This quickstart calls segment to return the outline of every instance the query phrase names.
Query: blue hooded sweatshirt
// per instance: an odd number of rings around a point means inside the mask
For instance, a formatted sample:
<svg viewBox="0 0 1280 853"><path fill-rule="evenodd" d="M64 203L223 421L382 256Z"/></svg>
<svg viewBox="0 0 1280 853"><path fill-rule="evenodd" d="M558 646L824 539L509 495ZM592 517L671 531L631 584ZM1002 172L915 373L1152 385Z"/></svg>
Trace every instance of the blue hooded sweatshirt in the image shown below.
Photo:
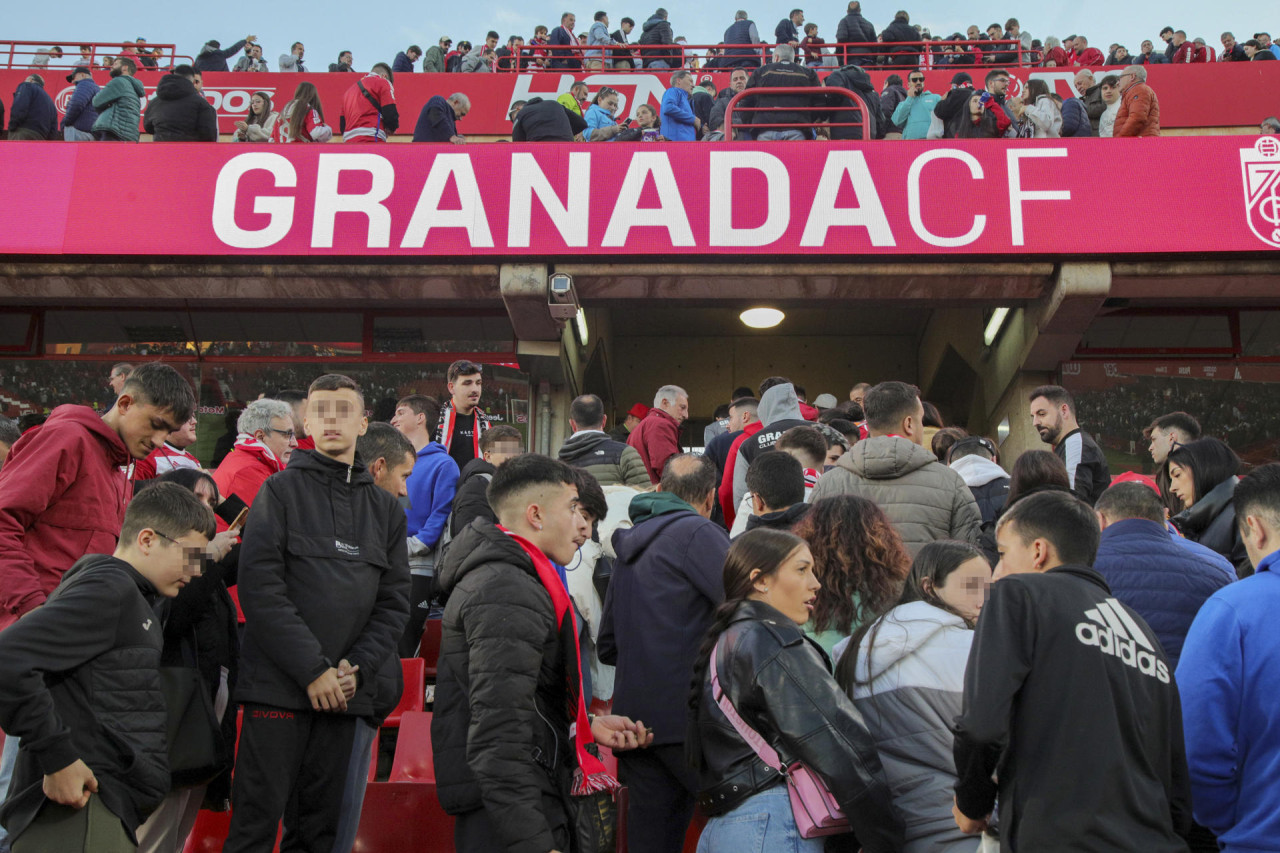
<svg viewBox="0 0 1280 853"><path fill-rule="evenodd" d="M443 446L435 442L430 442L418 452L414 468L407 481L409 504L406 511L409 536L418 538L427 548L434 548L442 533L451 510L460 473L458 466Z"/></svg>
<svg viewBox="0 0 1280 853"><path fill-rule="evenodd" d="M1188 632L1176 674L1182 701L1185 739L1196 820L1213 831L1227 853L1258 853L1276 851L1280 832L1280 714L1274 713L1276 696L1280 694L1280 632L1275 631L1275 614L1280 611L1280 576L1273 570L1280 561L1280 552L1274 552L1261 561L1254 575L1224 587L1206 601Z"/></svg>

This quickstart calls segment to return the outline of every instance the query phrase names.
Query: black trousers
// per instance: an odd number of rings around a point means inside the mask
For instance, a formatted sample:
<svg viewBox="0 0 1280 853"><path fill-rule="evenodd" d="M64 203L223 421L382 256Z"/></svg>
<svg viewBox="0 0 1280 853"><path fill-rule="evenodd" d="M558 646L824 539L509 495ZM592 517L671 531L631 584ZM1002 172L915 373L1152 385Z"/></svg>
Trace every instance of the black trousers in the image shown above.
<svg viewBox="0 0 1280 853"><path fill-rule="evenodd" d="M506 848L487 809L482 808L456 815L454 827L454 845L456 853L498 853ZM542 799L544 814L547 818L556 849L565 853L570 853L570 833L569 820L562 803L545 795Z"/></svg>
<svg viewBox="0 0 1280 853"><path fill-rule="evenodd" d="M411 575L410 608L409 619L399 644L398 652L401 658L417 657L420 642L432 607L432 596L434 589L434 575L416 575Z"/></svg>
<svg viewBox="0 0 1280 853"><path fill-rule="evenodd" d="M272 853L281 819L288 811L291 829L281 850L328 851L333 847L343 800L343 789L357 725L356 717L326 712L300 711L246 703L234 776L231 825L223 853Z"/></svg>
<svg viewBox="0 0 1280 853"><path fill-rule="evenodd" d="M697 784L696 773L686 765L684 744L667 744L617 754L620 779L628 788L627 840L629 853L681 853L694 808Z"/></svg>

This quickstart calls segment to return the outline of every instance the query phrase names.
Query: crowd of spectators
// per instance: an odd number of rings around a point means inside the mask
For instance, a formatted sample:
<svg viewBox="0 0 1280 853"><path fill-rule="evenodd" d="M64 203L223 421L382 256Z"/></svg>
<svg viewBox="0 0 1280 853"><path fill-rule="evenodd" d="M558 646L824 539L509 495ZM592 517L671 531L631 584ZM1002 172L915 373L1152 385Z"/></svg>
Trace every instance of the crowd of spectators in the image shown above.
<svg viewBox="0 0 1280 853"><path fill-rule="evenodd" d="M539 25L529 40L490 31L476 44L444 37L426 50L412 44L355 81L343 97L337 131L346 142L381 142L400 127L393 77L417 71L475 73L514 70L674 70L661 107L635 119L617 116L618 94L607 86L590 99L582 84L554 101L534 98L511 105L513 141L583 141L720 140L728 99L743 89L842 87L858 94L858 101L830 92L751 94L738 103L733 119L737 139L988 138L1052 138L1072 136L1157 136L1160 132L1158 96L1145 81L1150 64L1274 60L1280 51L1266 31L1240 43L1230 31L1221 35L1222 52L1172 26L1162 29L1163 52L1146 39L1135 54L1113 42L1105 53L1082 35L1036 39L1014 18L941 37L900 11L879 34L853 0L829 45L800 9L791 10L766 41L745 10L737 11L720 44L704 52L687 49L687 39L676 35L667 10L660 7L639 26L625 16L611 33L609 14L599 10L582 33L575 14L566 11L554 29ZM139 90L137 70L158 67L142 39L109 59L112 81L101 89L91 76L94 63L77 64L65 78L76 86L61 123L41 73L33 73L14 91L7 137L16 140L137 141L139 135L129 94ZM202 45L193 63L169 67L141 121L156 141L210 141L218 139L217 116L202 94L202 73L214 71L235 71L270 71L256 36L248 35L224 48L215 38ZM247 117L235 124L233 142L327 142L335 135L313 84L303 82L286 102L274 104L270 92L254 91ZM471 108L467 94L433 95L416 119L413 141L461 144L468 140L457 126ZM1035 82L1011 93L1008 66L1076 69L1077 98L1065 98ZM276 62L280 72L307 72L304 43L296 41ZM924 91L924 71L955 68L948 91ZM64 57L61 47L41 49L32 65L40 72ZM352 52L344 49L328 71L355 72ZM877 93L865 72L870 67L894 71ZM718 90L707 69L732 69L731 85ZM1116 71L1096 80L1092 69L1114 66ZM1259 127L1266 134L1277 124L1268 118Z"/></svg>

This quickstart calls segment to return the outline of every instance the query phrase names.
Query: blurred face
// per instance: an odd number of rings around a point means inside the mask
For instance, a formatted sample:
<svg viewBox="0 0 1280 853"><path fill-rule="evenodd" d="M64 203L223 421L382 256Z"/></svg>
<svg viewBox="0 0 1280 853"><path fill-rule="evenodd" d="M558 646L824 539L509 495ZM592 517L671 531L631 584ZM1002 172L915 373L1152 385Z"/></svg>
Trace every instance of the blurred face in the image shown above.
<svg viewBox="0 0 1280 853"><path fill-rule="evenodd" d="M1141 50L1143 54L1150 54L1153 49L1153 43L1149 40L1144 40L1141 45Z"/></svg>
<svg viewBox="0 0 1280 853"><path fill-rule="evenodd" d="M352 54L349 52L345 52L340 55L339 59L340 63L344 63L349 65L352 64L353 58Z"/></svg>
<svg viewBox="0 0 1280 853"><path fill-rule="evenodd" d="M153 584L161 595L171 598L175 597L192 577L201 575L208 539L202 534L191 530L179 537L171 538L151 529L143 529L139 534L135 546L140 555L134 567Z"/></svg>
<svg viewBox="0 0 1280 853"><path fill-rule="evenodd" d="M366 432L368 423L360 396L352 389L318 390L309 395L306 424L308 434L314 438L317 450L333 458L349 463L354 460L357 438Z"/></svg>
<svg viewBox="0 0 1280 853"><path fill-rule="evenodd" d="M496 467L499 466L509 459L515 456L521 455L523 452L520 442L516 441L505 442L501 441L496 443L490 450L485 451L483 455L484 459Z"/></svg>
<svg viewBox="0 0 1280 853"><path fill-rule="evenodd" d="M747 74L744 70L738 69L731 74L730 84L730 88L737 92L744 91L748 78Z"/></svg>
<svg viewBox="0 0 1280 853"><path fill-rule="evenodd" d="M941 584L933 589L936 595L963 618L971 622L975 622L986 600L986 589L991 581L992 571L986 560L982 558L972 558L950 573ZM932 586L931 581L925 579L926 586Z"/></svg>
<svg viewBox="0 0 1280 853"><path fill-rule="evenodd" d="M576 16L572 14L567 14L562 20L562 25L568 29L571 30L576 26Z"/></svg>
<svg viewBox="0 0 1280 853"><path fill-rule="evenodd" d="M1047 444L1055 444L1062 435L1063 419L1062 410L1066 406L1054 406L1050 401L1043 397L1038 397L1030 403L1030 412L1034 427L1040 435L1042 441Z"/></svg>
<svg viewBox="0 0 1280 853"><path fill-rule="evenodd" d="M482 373L467 375L461 375L453 382L448 383L448 389L450 393L456 410L461 414L470 414L480 401L482 389Z"/></svg>
<svg viewBox="0 0 1280 853"><path fill-rule="evenodd" d="M791 20L797 27L804 23L804 16L802 12L797 11L789 17Z"/></svg>
<svg viewBox="0 0 1280 853"><path fill-rule="evenodd" d="M680 395L673 401L669 401L664 398L661 402L660 408L665 412L675 419L678 424L684 422L688 417L689 406L688 397L684 395Z"/></svg>
<svg viewBox="0 0 1280 853"><path fill-rule="evenodd" d="M255 437L264 444L283 465L287 465L289 458L298 445L293 423L291 418L277 417L272 419L270 428L263 430L259 430L255 433Z"/></svg>
<svg viewBox="0 0 1280 853"><path fill-rule="evenodd" d="M624 425L628 431L633 431L640 423L641 419L633 415L629 414L625 417Z"/></svg>
<svg viewBox="0 0 1280 853"><path fill-rule="evenodd" d="M300 58L304 56L305 51L305 47L303 44L299 44L293 49L293 53Z"/></svg>
<svg viewBox="0 0 1280 853"><path fill-rule="evenodd" d="M1170 491L1178 497L1185 508L1191 507L1195 502L1197 498L1194 487L1193 472L1189 467L1179 465L1175 463L1169 463Z"/></svg>
<svg viewBox="0 0 1280 853"><path fill-rule="evenodd" d="M262 55L262 50L260 46L256 45L252 45L250 48L250 54L252 58L256 59L260 59Z"/></svg>
<svg viewBox="0 0 1280 853"><path fill-rule="evenodd" d="M119 417L117 431L122 441L135 459L144 459L157 447L161 446L171 433L181 428L182 424L177 423L170 408L161 409L153 404L143 402L126 393L118 398L116 405Z"/></svg>
<svg viewBox="0 0 1280 853"><path fill-rule="evenodd" d="M1122 60L1128 58L1128 53L1126 48L1122 47L1118 47L1115 52L1116 58Z"/></svg>
<svg viewBox="0 0 1280 853"><path fill-rule="evenodd" d="M974 41L979 39L980 32L976 25L969 26L966 31L967 40Z"/></svg>
<svg viewBox="0 0 1280 853"><path fill-rule="evenodd" d="M1260 33L1257 40L1263 48L1269 48L1271 44L1271 38L1268 34Z"/></svg>
<svg viewBox="0 0 1280 853"><path fill-rule="evenodd" d="M486 47L491 50L496 48L498 41L498 37L487 37L485 43Z"/></svg>
<svg viewBox="0 0 1280 853"><path fill-rule="evenodd" d="M1230 51L1233 49L1236 43L1233 37L1230 34L1221 36L1221 42L1225 50Z"/></svg>
<svg viewBox="0 0 1280 853"><path fill-rule="evenodd" d="M814 571L813 558L807 545L801 545L786 558L773 575L768 577L760 576L754 581L754 591L749 597L768 604L798 624L803 625L809 621L818 592L822 586Z"/></svg>

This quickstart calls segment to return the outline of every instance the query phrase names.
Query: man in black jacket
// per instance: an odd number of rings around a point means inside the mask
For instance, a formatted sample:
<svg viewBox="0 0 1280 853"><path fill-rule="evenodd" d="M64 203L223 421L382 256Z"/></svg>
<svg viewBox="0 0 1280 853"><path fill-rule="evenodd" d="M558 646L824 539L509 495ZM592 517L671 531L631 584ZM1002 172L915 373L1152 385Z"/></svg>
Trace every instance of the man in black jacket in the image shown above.
<svg viewBox="0 0 1280 853"><path fill-rule="evenodd" d="M1031 418L1034 426L1044 443L1052 445L1054 453L1065 463L1072 491L1091 506L1110 485L1111 477L1105 454L1090 435L1081 429L1076 419L1076 407L1072 395L1061 386L1048 385L1035 388L1029 396Z"/></svg>
<svg viewBox="0 0 1280 853"><path fill-rule="evenodd" d="M723 528L709 520L715 503L716 473L714 463L702 456L684 454L667 461L657 492L634 497L629 512L634 527L616 531L613 542L617 555L604 606L598 642L601 662L617 666L613 704L618 713L645 720L653 729L654 747L620 757L620 774L630 790L628 825L629 849L671 853L681 850L699 784L684 758L686 708L695 659L717 606L724 601L722 570L730 542Z"/></svg>
<svg viewBox="0 0 1280 853"><path fill-rule="evenodd" d="M976 93L971 75L966 72L958 72L952 77L950 90L934 108L934 116L942 121L944 127L943 138L949 139L956 138L960 129L969 118L969 106L971 97Z"/></svg>
<svg viewBox="0 0 1280 853"><path fill-rule="evenodd" d="M596 774L603 769L589 756L592 738L616 751L643 746L651 740L640 722L609 715L587 722L570 602L554 565L572 562L580 542L590 535L590 527L579 511L574 472L564 463L536 454L525 454L507 461L493 476L488 495L502 526L478 519L465 529L446 555L438 578L447 597L432 730L435 770L441 806L456 817L454 839L457 853L492 853L503 850L568 851L573 828L566 799L578 770L609 788ZM576 737L570 735L570 725L577 723Z"/></svg>
<svg viewBox="0 0 1280 853"><path fill-rule="evenodd" d="M827 88L845 88L858 94L866 105L867 136L871 139L883 139L889 126L880 97L875 91L872 81L865 69L857 64L850 64L831 73L824 83ZM831 111L827 119L836 124L830 128L830 137L834 140L863 139L863 129L858 126L840 126L858 120L860 111L843 109ZM838 95L827 95L828 102L833 106L855 106L848 97Z"/></svg>
<svg viewBox="0 0 1280 853"><path fill-rule="evenodd" d="M958 776L954 814L962 832L984 831L999 793L1001 846L1024 851L1088 850L1186 853L1184 837L1190 826L1190 792L1178 691L1167 659L1154 634L1138 614L1114 598L1104 578L1091 568L1101 536L1091 507L1065 492L1044 492L1018 501L1001 520L996 533L1001 559L989 597L978 622L966 670L962 715L956 719L954 753Z"/></svg>
<svg viewBox="0 0 1280 853"><path fill-rule="evenodd" d="M165 707L159 672L163 644L161 621L152 608L160 597L174 598L192 575L198 574L215 525L212 511L188 489L167 482L140 492L128 506L114 555L85 555L69 570L45 603L0 634L0 728L22 741L8 796L0 812L15 851L115 850L134 849L136 829L170 790Z"/></svg>
<svg viewBox="0 0 1280 853"><path fill-rule="evenodd" d="M218 141L217 112L202 93L201 74L189 65L179 65L170 73L161 78L157 86L155 99L146 107L143 123L144 129L158 142Z"/></svg>
<svg viewBox="0 0 1280 853"><path fill-rule="evenodd" d="M373 715L377 672L395 651L408 619L409 579L405 516L395 498L379 488L356 454L357 438L368 429L360 387L348 377L330 373L315 380L308 390L307 430L316 439L316 451L296 450L287 469L267 479L252 505L239 560L239 590L246 626L236 698L244 704L244 718L234 780L232 821L225 849L228 853L269 850L287 805L295 800L297 837L303 850L331 850L341 814L345 770L353 748L358 717Z"/></svg>
<svg viewBox="0 0 1280 853"><path fill-rule="evenodd" d="M544 100L538 97L530 98L515 114L512 135L512 142L560 141L564 142L581 141L581 136L588 126L584 119L555 100Z"/></svg>
<svg viewBox="0 0 1280 853"><path fill-rule="evenodd" d="M487 496L488 487L497 468L507 460L522 453L522 436L517 428L507 423L492 427L482 435L480 441L481 457L471 460L461 470L448 523L450 537L456 537L477 518L482 518L496 524L497 518Z"/></svg>
<svg viewBox="0 0 1280 853"><path fill-rule="evenodd" d="M745 85L748 91L761 90L761 94L751 94L741 100L742 107L790 107L801 108L817 106L822 102L822 94L765 94L764 90L771 88L798 87L820 88L821 84L814 69L795 62L795 48L789 45L782 45L774 49L774 61L755 69ZM808 109L790 111L755 113L744 113L744 123L756 124L813 123L818 120L818 114ZM771 127L755 131L755 139L780 140L813 138L812 128L785 128Z"/></svg>
<svg viewBox="0 0 1280 853"><path fill-rule="evenodd" d="M838 24L835 37L838 44L861 43L869 44L877 42L877 35L874 26L862 16L859 0L851 0L847 8L847 14ZM875 57L865 55L874 48L868 47L843 48L842 64L875 65Z"/></svg>

